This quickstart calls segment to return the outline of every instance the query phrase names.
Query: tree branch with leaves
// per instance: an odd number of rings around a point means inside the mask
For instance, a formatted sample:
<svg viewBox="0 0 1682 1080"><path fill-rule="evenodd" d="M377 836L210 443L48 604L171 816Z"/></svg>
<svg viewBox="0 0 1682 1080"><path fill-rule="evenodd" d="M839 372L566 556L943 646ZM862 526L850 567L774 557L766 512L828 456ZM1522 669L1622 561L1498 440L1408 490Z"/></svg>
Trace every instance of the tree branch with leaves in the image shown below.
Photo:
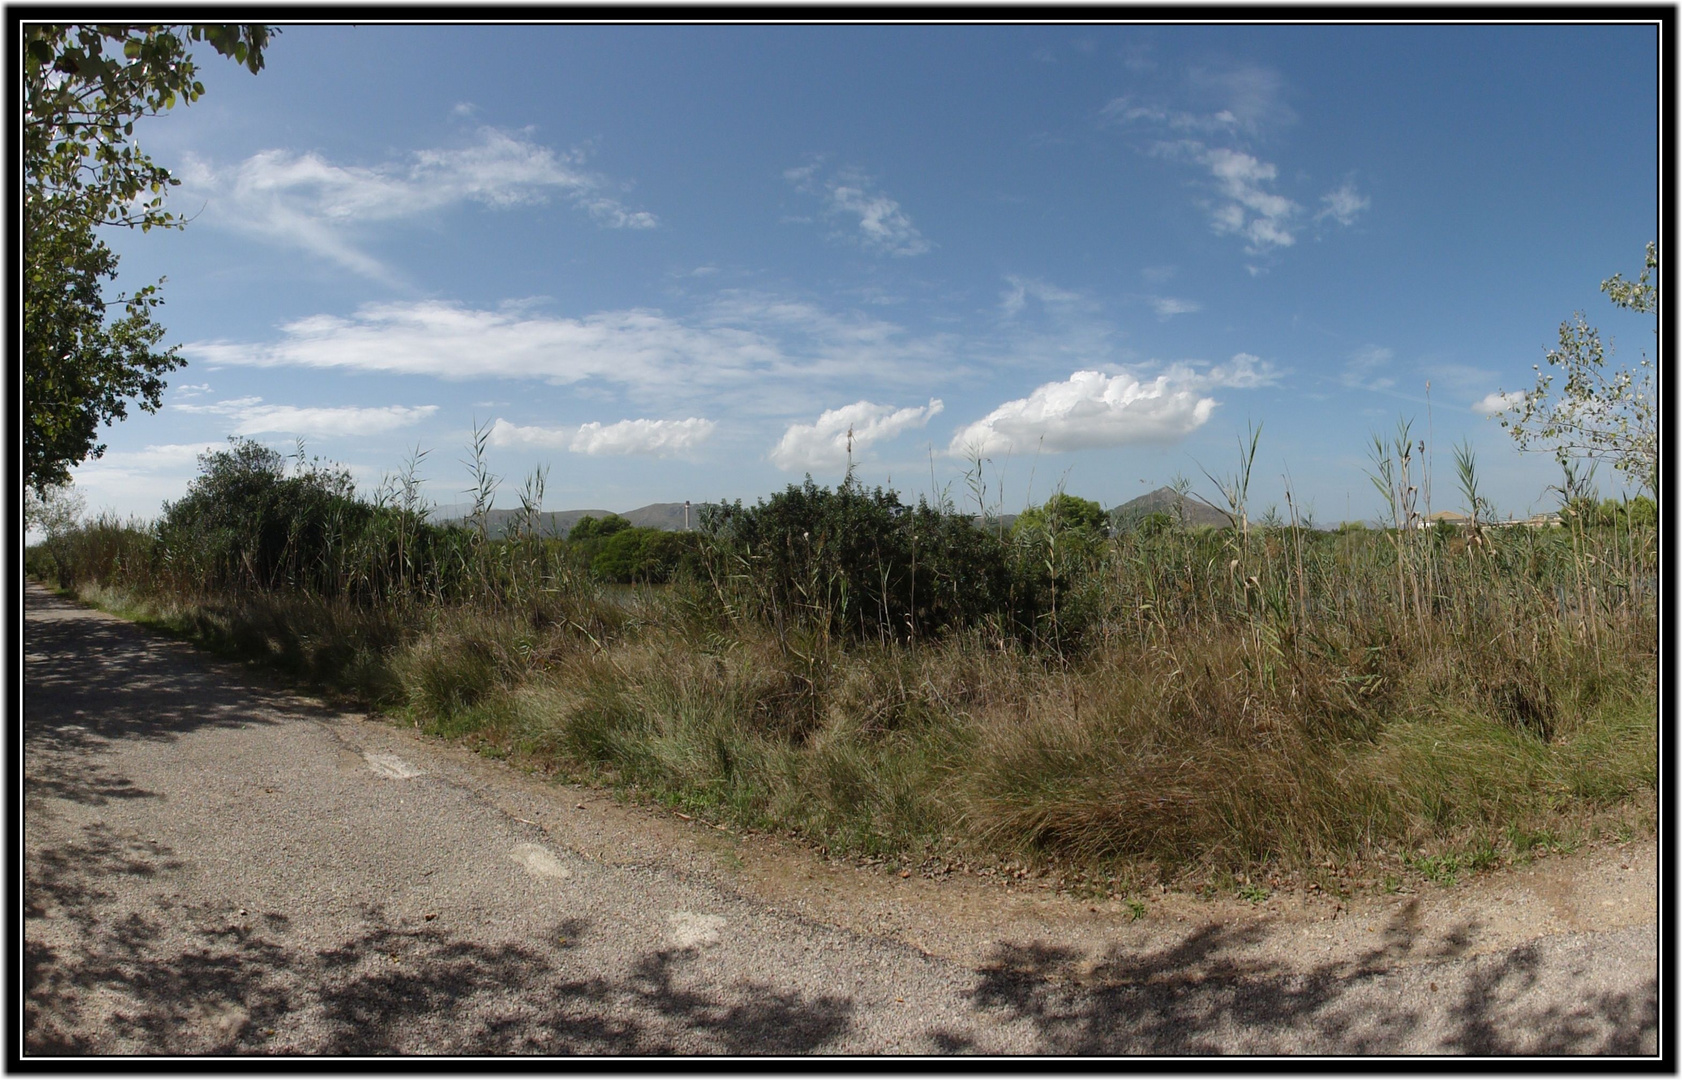
<svg viewBox="0 0 1682 1080"><path fill-rule="evenodd" d="M1547 370L1536 364L1537 383L1500 421L1522 450L1547 449L1559 456L1610 460L1616 469L1657 496L1657 432L1658 410L1653 359L1644 354L1634 368L1609 368L1609 351L1580 311L1560 326L1558 347L1546 353ZM1626 281L1620 273L1602 283L1601 288L1616 306L1640 314L1654 315L1656 336L1658 254L1654 242L1647 243L1643 270L1635 281Z"/></svg>
<svg viewBox="0 0 1682 1080"><path fill-rule="evenodd" d="M161 25L24 23L23 29L24 119L24 334L25 482L38 492L69 482L69 468L105 451L97 441L98 427L124 418L130 398L148 413L160 407L165 374L183 364L175 349L158 349L165 330L154 321L161 282L108 300L104 286L116 278L117 256L95 235L97 226L180 228L181 220L163 208L165 190L179 182L132 142L135 122L203 95L189 46L201 41L257 73L274 30L261 25Z"/></svg>

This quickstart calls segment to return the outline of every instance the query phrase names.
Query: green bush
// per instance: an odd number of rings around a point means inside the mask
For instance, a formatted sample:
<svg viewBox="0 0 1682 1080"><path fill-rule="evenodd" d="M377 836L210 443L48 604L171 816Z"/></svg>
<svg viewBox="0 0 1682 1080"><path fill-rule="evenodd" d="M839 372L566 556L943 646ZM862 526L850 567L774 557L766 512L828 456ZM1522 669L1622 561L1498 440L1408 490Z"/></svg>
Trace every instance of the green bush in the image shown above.
<svg viewBox="0 0 1682 1080"><path fill-rule="evenodd" d="M739 502L703 509L702 526L713 539L710 571L715 582L729 585L774 626L815 625L854 639L903 640L936 635L993 617L1031 630L1035 613L1032 594L1013 578L1008 547L993 533L976 528L971 518L928 506L922 499L914 509L902 504L894 491L869 490L850 480L836 489L820 488L808 477L802 486L793 485L748 509Z"/></svg>

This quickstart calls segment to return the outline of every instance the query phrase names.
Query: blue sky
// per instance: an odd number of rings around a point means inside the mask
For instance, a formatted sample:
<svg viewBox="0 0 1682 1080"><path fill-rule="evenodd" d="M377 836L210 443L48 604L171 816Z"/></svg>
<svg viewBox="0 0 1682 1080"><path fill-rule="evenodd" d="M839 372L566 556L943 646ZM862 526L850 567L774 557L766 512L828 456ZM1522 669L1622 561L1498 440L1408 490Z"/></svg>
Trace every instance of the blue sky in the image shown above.
<svg viewBox="0 0 1682 1080"><path fill-rule="evenodd" d="M1616 271L1632 277L1657 226L1657 31L1652 27L362 27L286 26L259 76L205 54L202 100L136 126L138 143L182 179L169 204L193 220L182 232L110 233L124 289L167 276L162 320L190 363L171 377L163 409L107 429L108 454L74 473L92 508L150 517L187 487L198 453L236 433L344 463L368 492L419 446L432 501L464 502L466 446L478 424L507 506L532 468L549 466L547 507L626 510L655 501L753 499L803 477L840 481L849 426L858 476L915 496L946 487L962 503L970 455L985 457L989 496L1012 512L1058 487L1112 506L1184 475L1211 498L1250 422L1264 426L1251 498L1257 512L1291 492L1323 522L1375 516L1378 499L1365 475L1371 438L1408 416L1433 449L1435 509L1457 508L1451 445L1466 438L1501 513L1551 507L1557 468L1546 455L1521 455L1479 404L1529 386L1563 319L1582 309L1629 360L1652 347L1651 324L1612 309L1598 285Z"/></svg>

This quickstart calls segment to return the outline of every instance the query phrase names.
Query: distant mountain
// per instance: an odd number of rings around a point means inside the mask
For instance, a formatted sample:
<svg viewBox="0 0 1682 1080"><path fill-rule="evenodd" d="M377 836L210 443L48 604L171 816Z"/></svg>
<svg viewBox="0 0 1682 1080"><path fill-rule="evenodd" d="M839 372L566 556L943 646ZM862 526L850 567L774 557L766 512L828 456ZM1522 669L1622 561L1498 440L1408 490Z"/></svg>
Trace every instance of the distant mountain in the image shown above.
<svg viewBox="0 0 1682 1080"><path fill-rule="evenodd" d="M1186 525L1194 527L1201 526L1225 527L1231 524L1227 516L1188 494L1182 497L1171 488L1165 486L1121 505L1111 511L1112 520L1121 523L1141 519L1157 512L1164 512L1176 518L1177 506L1183 505Z"/></svg>

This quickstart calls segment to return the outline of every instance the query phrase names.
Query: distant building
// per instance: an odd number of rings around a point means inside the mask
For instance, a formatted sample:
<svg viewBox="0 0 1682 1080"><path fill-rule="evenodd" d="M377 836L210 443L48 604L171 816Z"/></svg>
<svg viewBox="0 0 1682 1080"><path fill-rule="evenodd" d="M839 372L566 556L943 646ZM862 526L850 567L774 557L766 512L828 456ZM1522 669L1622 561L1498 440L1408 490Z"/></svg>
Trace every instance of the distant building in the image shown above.
<svg viewBox="0 0 1682 1080"><path fill-rule="evenodd" d="M1471 522L1470 516L1456 511L1445 510L1436 512L1422 517L1418 523L1417 527L1422 530L1444 523L1459 528L1467 527Z"/></svg>

